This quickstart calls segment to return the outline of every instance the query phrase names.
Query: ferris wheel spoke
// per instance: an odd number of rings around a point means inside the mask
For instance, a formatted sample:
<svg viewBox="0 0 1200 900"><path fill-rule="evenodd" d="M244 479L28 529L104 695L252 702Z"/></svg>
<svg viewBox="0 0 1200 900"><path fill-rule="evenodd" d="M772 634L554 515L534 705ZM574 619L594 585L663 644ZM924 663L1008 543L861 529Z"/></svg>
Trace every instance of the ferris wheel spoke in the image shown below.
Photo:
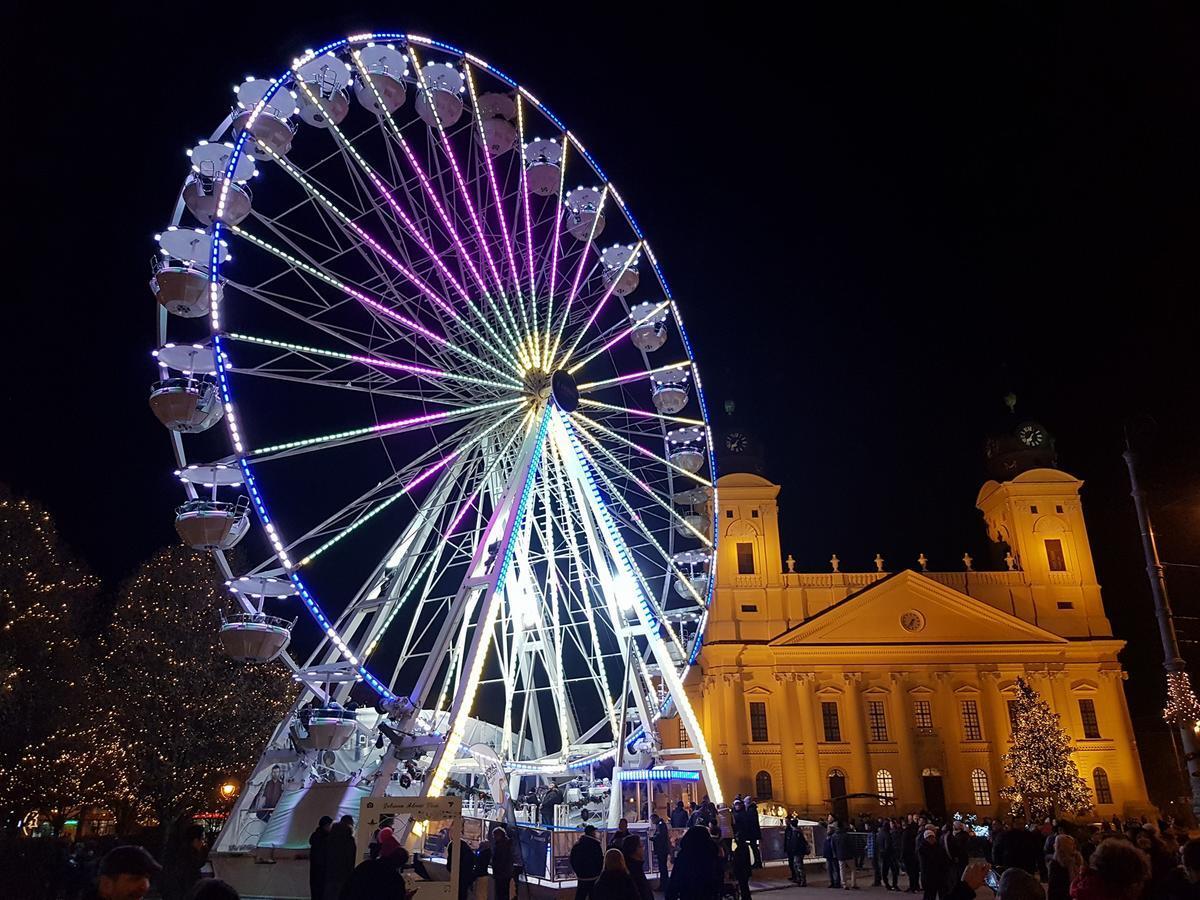
<svg viewBox="0 0 1200 900"><path fill-rule="evenodd" d="M503 327L508 330L508 317L501 316L497 305L457 230L426 173L381 96L375 80L362 64L361 51L355 50L352 55L360 77L367 84L384 113L384 118L393 137L400 147L405 158L417 177L425 194L434 207L449 237L458 251L460 262L469 272ZM477 317L491 329L486 317L472 304ZM513 346L519 346L520 342L515 333L509 332ZM421 86L429 96L422 77ZM479 231L480 241L482 246L482 232ZM464 189L464 197L469 201Z"/></svg>
<svg viewBox="0 0 1200 900"><path fill-rule="evenodd" d="M467 292L426 238L420 232L383 183L352 146L347 144L346 149L363 168L374 185L412 236L427 254L441 275L481 321L491 337L485 338L471 326L452 304L435 291L411 269L399 260L350 216L333 203L331 199L285 159L264 145L266 151L312 198L326 209L345 228L349 229L364 244L409 282L480 344L500 357L506 357L516 366L516 359L508 353L498 335L487 321L481 317ZM341 138L341 131L332 126Z"/></svg>
<svg viewBox="0 0 1200 900"><path fill-rule="evenodd" d="M686 417L676 416L628 407L604 403L584 397L580 401L580 405L598 410L597 416L607 413L617 413L641 418L652 419L680 425L705 426L704 420Z"/></svg>
<svg viewBox="0 0 1200 900"><path fill-rule="evenodd" d="M641 455L662 465L677 473L686 477L706 487L713 487L710 481L677 465L634 442L585 415L577 411L571 414L571 419L578 422L588 428L602 433L620 442Z"/></svg>
<svg viewBox="0 0 1200 900"><path fill-rule="evenodd" d="M283 458L301 453L340 447L359 441L387 435L393 435L447 421L463 416L474 415L490 410L525 403L524 398L509 398L453 410L446 410L369 426L346 430L331 434L295 440L257 449L246 454L245 458L254 463L259 463Z"/></svg>
<svg viewBox="0 0 1200 900"><path fill-rule="evenodd" d="M400 489L365 512L360 513L352 522L305 556L297 563L297 567L304 567L394 503L406 496L434 475L469 451L519 411L515 408L477 435L469 439L457 449L447 454L404 483Z"/></svg>
<svg viewBox="0 0 1200 900"><path fill-rule="evenodd" d="M529 297L528 303L532 321L532 332L535 358L540 361L545 357L541 346L542 338L540 333L537 313L538 307L536 285L535 253L528 183L526 173L526 163L524 117L522 99L519 93L516 98L516 107L518 128L519 174L528 261ZM484 155L489 156L485 148Z"/></svg>
<svg viewBox="0 0 1200 900"><path fill-rule="evenodd" d="M598 477L611 497L615 498L626 511L628 518L615 515L611 509L606 509L607 515L625 520L626 527L641 532L653 549L657 552L673 575L687 585L698 605L702 608L706 605L675 564L668 551L659 544L645 524L641 516L633 508L604 472L587 453L585 449L576 443L576 448L582 455L586 467L590 467L590 473ZM686 653L682 642L668 621L662 618L662 612L639 566L633 563L632 568L643 589L645 602L651 605L681 656ZM626 544L626 549L637 551ZM577 436L579 432L575 431L572 436Z"/></svg>
<svg viewBox="0 0 1200 900"><path fill-rule="evenodd" d="M683 361L664 365L651 369L578 385L578 390L582 394L643 379L648 379L654 374L686 368L691 366L691 361Z"/></svg>
<svg viewBox="0 0 1200 900"><path fill-rule="evenodd" d="M493 197L501 232L501 240L509 266L516 297L516 304L519 308L527 337L532 336L525 308L526 304L520 301L520 272L515 259L512 242L505 213L503 200L496 177L491 155L487 149L487 142L483 127L483 118L478 109L478 100L472 68L469 62L463 61L463 68L471 102L476 131L482 149L479 155L482 157ZM536 344L535 337L532 343Z"/></svg>
<svg viewBox="0 0 1200 900"><path fill-rule="evenodd" d="M366 307L390 318L458 356L507 379L512 386L519 388L521 384L504 371L461 348L417 322L393 310L384 304L318 268L312 266L236 226L230 226L233 232L259 247L341 291Z"/></svg>
<svg viewBox="0 0 1200 900"><path fill-rule="evenodd" d="M378 333L353 330L343 325L326 322L324 318L351 304L358 304L355 299L345 295L335 304L302 301L292 295L231 281L227 284L259 302L360 352L358 355L388 359L406 364L416 365L394 354L384 354L383 348L399 343L414 349L427 359L437 362L439 371L446 371L445 367L455 364L427 346L415 344L419 337L406 328L399 328L391 318L377 317L371 310L372 320L388 333L387 341L381 342ZM298 277L311 289L315 290L305 275L297 273ZM506 389L511 390L511 383L504 382ZM492 380L480 378L481 383Z"/></svg>
<svg viewBox="0 0 1200 900"><path fill-rule="evenodd" d="M572 515L574 508L569 500L561 448L554 442L553 448L555 489L563 519L558 524L566 541L570 558L580 574L589 570L583 561L580 546ZM605 671L604 655L600 644L595 607L587 597L581 597L580 602L590 639L589 645L590 655L584 652L584 657L593 673ZM608 689L607 677L597 677L595 683L601 703L607 714L612 731L615 736L618 729L618 716L614 699ZM583 590L589 589L581 578L572 583Z"/></svg>
<svg viewBox="0 0 1200 900"><path fill-rule="evenodd" d="M409 54L412 61L419 86L433 115L441 147L450 165L454 181L466 207L486 262L500 296L501 306L509 316L514 334L519 334L520 330L511 309L511 305L504 287L504 283L494 259L479 215L471 199L471 194L458 164L457 157L439 114L433 97L422 70L418 56L410 43Z"/></svg>
<svg viewBox="0 0 1200 900"><path fill-rule="evenodd" d="M558 363L556 367L566 368L583 337L594 323L612 295L624 274L637 258L643 245L640 240L628 255L616 276L609 279L610 283L602 296L596 305L584 326L577 332L573 344Z"/></svg>
<svg viewBox="0 0 1200 900"><path fill-rule="evenodd" d="M696 528L656 491L651 488L643 479L625 465L598 440L584 429L579 429L576 434L582 437L590 444L619 472L635 484L651 499L666 512L673 523L686 529L694 537L711 549L713 545L711 540L702 532ZM617 492L618 500L640 524L640 517L627 502L624 492ZM645 532L646 536L669 561L669 556L645 526L638 524ZM603 476L607 487L611 485L606 476ZM588 454L589 459L595 466L595 460Z"/></svg>
<svg viewBox="0 0 1200 900"><path fill-rule="evenodd" d="M460 373L392 360L373 355L351 354L329 349L319 348L237 333L227 333L226 337L230 340L278 349L299 355L322 357L356 363L389 371L398 371L437 383L444 381L457 382L512 391L511 383L478 378Z"/></svg>
<svg viewBox="0 0 1200 900"><path fill-rule="evenodd" d="M550 354L551 361L557 358L558 350L564 331L571 313L571 309L578 292L585 271L591 258L591 251L597 231L597 225L601 221L606 200L609 193L610 185L606 182L601 192L596 211L590 226L588 236L584 245L580 252L577 267L565 305Z"/></svg>
<svg viewBox="0 0 1200 900"><path fill-rule="evenodd" d="M610 349L618 343L630 335L633 331L649 322L664 309L670 305L670 301L663 301L652 308L649 312L633 321L609 337L620 324L611 326L584 348L584 352L589 354L567 370L570 374L574 374L590 362ZM597 350L591 351L591 346L598 341L607 339Z"/></svg>

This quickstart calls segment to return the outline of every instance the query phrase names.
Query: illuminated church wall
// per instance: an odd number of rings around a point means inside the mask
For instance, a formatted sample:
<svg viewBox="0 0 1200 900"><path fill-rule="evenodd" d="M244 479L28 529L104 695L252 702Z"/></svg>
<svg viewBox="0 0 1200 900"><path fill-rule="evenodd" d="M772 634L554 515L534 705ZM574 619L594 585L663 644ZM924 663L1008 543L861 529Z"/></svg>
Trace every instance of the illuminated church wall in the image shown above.
<svg viewBox="0 0 1200 900"><path fill-rule="evenodd" d="M1150 810L1123 689L1122 648L1105 617L1079 497L1082 482L1056 469L1034 468L1003 482L986 482L977 500L990 536L1011 548L1007 571L886 571L799 573L780 551L776 485L752 473L721 477L717 515L721 536L714 597L703 651L687 683L726 793L765 794L810 817L828 812L831 793L892 793L899 813L927 808L992 815L1004 812L997 793L1004 782L1001 757L1009 748L1008 700L1018 675L1030 681L1052 707L1075 740L1077 767L1097 795L1097 817ZM849 800L850 813L881 811L878 799ZM663 739L668 746L679 741L668 724Z"/></svg>

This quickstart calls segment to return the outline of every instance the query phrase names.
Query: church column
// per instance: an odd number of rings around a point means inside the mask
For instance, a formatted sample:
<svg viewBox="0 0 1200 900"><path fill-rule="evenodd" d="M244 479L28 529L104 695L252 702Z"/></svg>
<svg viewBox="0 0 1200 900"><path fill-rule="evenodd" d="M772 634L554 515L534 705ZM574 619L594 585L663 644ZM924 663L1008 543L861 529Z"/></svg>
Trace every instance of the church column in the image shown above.
<svg viewBox="0 0 1200 900"><path fill-rule="evenodd" d="M1107 695L1103 700L1101 713L1112 725L1114 745L1121 767L1120 777L1116 778L1109 772L1115 802L1126 805L1126 811L1140 814L1149 803L1142 766L1139 757L1131 719L1121 683L1129 676L1125 671L1118 669L1101 669L1103 693ZM1079 773L1094 790L1092 771ZM1105 732L1105 721L1101 720L1102 736L1109 737Z"/></svg>
<svg viewBox="0 0 1200 900"><path fill-rule="evenodd" d="M908 806L917 810L925 804L914 743L912 718L908 706L906 672L890 672L889 677L892 685L890 711L892 726L898 746L898 771L894 773L897 781L897 808Z"/></svg>
<svg viewBox="0 0 1200 900"><path fill-rule="evenodd" d="M728 778L729 786L725 788L724 793L747 793L746 783L752 776L747 771L746 743L747 739L747 712L742 686L742 673L738 671L722 673L722 695L725 701L725 713L724 722L729 731L727 743L728 750L726 775L723 782Z"/></svg>
<svg viewBox="0 0 1200 900"><path fill-rule="evenodd" d="M1067 674L1064 668L1050 669L1047 673L1054 711L1060 716L1060 725L1071 738L1075 739L1079 737L1075 724L1077 712L1067 690Z"/></svg>
<svg viewBox="0 0 1200 900"><path fill-rule="evenodd" d="M820 765L817 728L815 714L814 683L817 676L812 672L796 673L798 702L805 777L805 803L806 815L814 820L824 808L823 774Z"/></svg>
<svg viewBox="0 0 1200 900"><path fill-rule="evenodd" d="M848 793L869 792L874 790L874 780L871 776L865 730L865 721L859 687L862 680L862 672L844 672L843 678L846 685L847 737L851 747L851 780Z"/></svg>
<svg viewBox="0 0 1200 900"><path fill-rule="evenodd" d="M796 757L795 716L797 709L796 693L793 684L796 679L796 672L775 672L774 677L779 685L777 701L773 705L775 720L780 725L780 767L782 782L778 789L778 795L789 808L795 807L802 792L799 780L799 762Z"/></svg>
<svg viewBox="0 0 1200 900"><path fill-rule="evenodd" d="M935 725L941 740L942 751L940 763L942 768L942 784L948 811L953 811L953 806L961 800L958 788L960 769L962 733L961 713L958 702L951 688L952 672L943 670L934 672L935 691L934 695Z"/></svg>
<svg viewBox="0 0 1200 900"><path fill-rule="evenodd" d="M979 674L988 732L990 751L990 769L988 776L991 803L995 806L1000 803L998 791L1006 782L1002 757L1008 750L1011 730L1009 720L1006 701L999 689L1001 674L998 670L982 670Z"/></svg>

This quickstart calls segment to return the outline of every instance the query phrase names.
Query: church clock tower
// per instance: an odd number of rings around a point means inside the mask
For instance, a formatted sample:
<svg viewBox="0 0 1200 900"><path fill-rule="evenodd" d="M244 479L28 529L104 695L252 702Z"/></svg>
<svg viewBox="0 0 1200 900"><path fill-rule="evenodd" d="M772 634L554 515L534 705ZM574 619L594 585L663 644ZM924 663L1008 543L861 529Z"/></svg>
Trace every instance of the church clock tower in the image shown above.
<svg viewBox="0 0 1200 900"><path fill-rule="evenodd" d="M726 400L722 415L716 424L715 435L718 473L746 473L765 476L765 454L763 446L756 433L744 416L739 413L733 400Z"/></svg>
<svg viewBox="0 0 1200 900"><path fill-rule="evenodd" d="M1014 416L1015 396L1005 398L1010 410L1007 429L988 438L986 457L992 479L984 484L975 503L984 516L988 535L1010 570L1022 572L1028 592L1013 592L1014 613L1036 625L1066 637L1109 637L1113 633L1104 611L1080 497L1083 482L1058 468L1053 436L1038 422Z"/></svg>

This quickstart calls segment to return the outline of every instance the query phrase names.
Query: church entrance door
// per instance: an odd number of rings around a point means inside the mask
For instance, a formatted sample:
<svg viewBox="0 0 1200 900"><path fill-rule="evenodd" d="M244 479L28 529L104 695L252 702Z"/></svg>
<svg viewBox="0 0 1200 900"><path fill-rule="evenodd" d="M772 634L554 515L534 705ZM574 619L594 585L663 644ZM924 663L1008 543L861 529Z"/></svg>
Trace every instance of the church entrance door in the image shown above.
<svg viewBox="0 0 1200 900"><path fill-rule="evenodd" d="M941 775L923 775L922 779L924 788L925 804L928 811L936 817L945 820L946 810L943 780Z"/></svg>

